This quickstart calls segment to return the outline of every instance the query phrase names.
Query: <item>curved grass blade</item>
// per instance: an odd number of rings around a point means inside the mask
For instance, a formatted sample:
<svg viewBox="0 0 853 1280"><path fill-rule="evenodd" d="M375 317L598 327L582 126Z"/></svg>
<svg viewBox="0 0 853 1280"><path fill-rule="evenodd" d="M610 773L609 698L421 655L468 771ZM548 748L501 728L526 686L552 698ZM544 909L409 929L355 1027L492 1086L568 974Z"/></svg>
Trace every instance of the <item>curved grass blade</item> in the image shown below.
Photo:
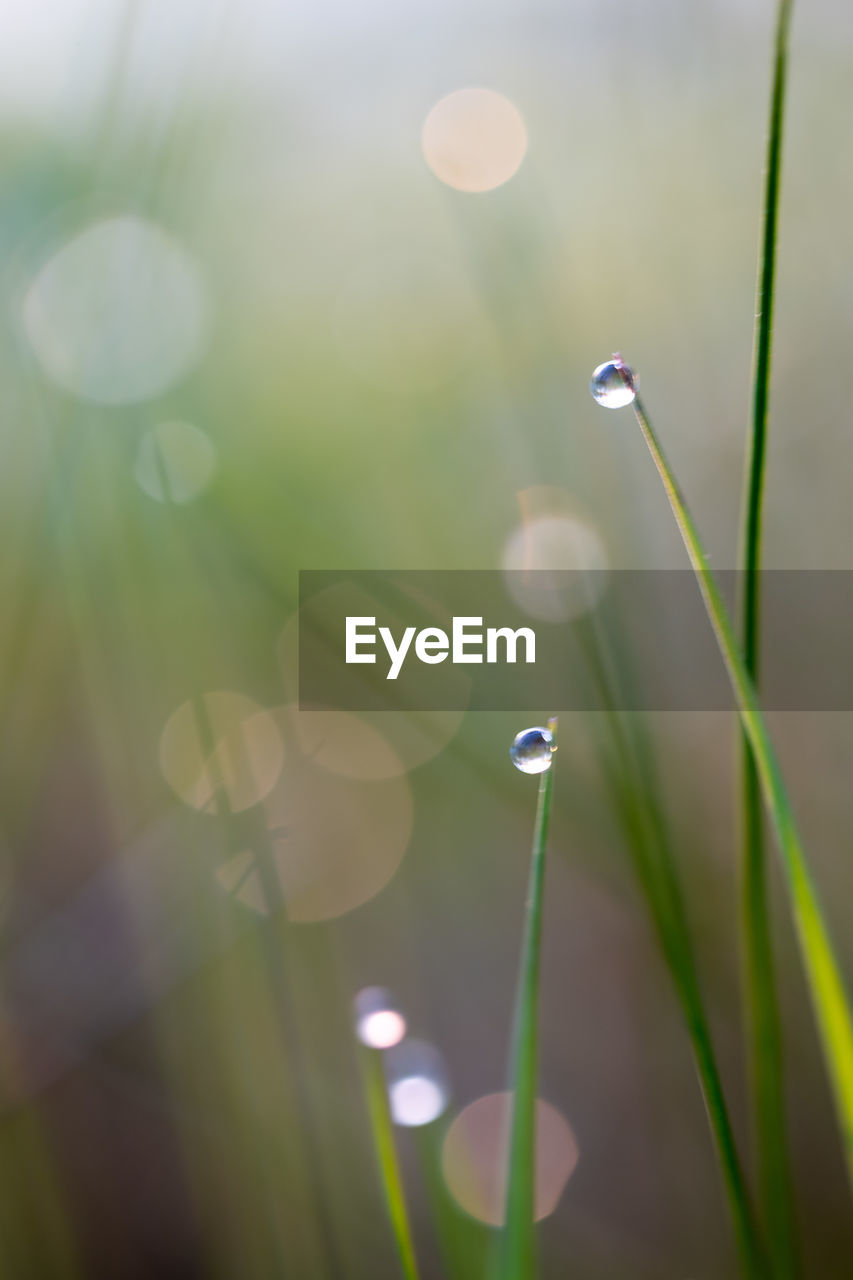
<svg viewBox="0 0 853 1280"><path fill-rule="evenodd" d="M374 1049L364 1048L360 1050L363 1067L363 1076L369 1111L371 1128L385 1201L394 1236L400 1267L405 1280L419 1280L419 1277L401 1172L397 1155L381 1053Z"/></svg>
<svg viewBox="0 0 853 1280"><path fill-rule="evenodd" d="M508 1163L503 1237L500 1242L495 1272L496 1280L530 1280L535 1273L536 1247L534 1218L535 1198L535 1115L538 1071L538 1031L539 985L546 852L553 782L553 762L540 776L526 905L525 922L514 1014L509 1082L510 1096ZM556 719L548 722L556 744Z"/></svg>
<svg viewBox="0 0 853 1280"><path fill-rule="evenodd" d="M741 952L743 961L748 1064L760 1200L775 1275L788 1280L798 1274L792 1191L786 1130L782 1034L774 976L772 935L758 773L749 742L742 732L740 757L741 829ZM766 169L761 254L757 290L751 427L745 481L741 561L744 577L741 622L745 669L757 688L760 635L759 577L768 414L778 213L788 44L793 0L778 0Z"/></svg>
<svg viewBox="0 0 853 1280"><path fill-rule="evenodd" d="M727 610L711 570L697 530L639 396L633 402L634 411L663 484L695 575L734 693L741 722L753 754L766 808L775 829L799 945L833 1093L848 1173L853 1186L853 1026L847 995L797 828L781 770Z"/></svg>

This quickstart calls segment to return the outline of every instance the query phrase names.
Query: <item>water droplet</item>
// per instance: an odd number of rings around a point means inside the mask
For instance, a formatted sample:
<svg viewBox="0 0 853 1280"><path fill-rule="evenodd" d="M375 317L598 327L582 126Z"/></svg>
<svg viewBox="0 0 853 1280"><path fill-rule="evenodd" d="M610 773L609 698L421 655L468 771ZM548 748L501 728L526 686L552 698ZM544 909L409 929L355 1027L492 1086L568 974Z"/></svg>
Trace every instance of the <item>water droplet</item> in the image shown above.
<svg viewBox="0 0 853 1280"><path fill-rule="evenodd" d="M554 749L554 739L551 731L544 727L532 727L517 734L510 749L510 755L513 763L520 771L531 774L541 773L550 768Z"/></svg>
<svg viewBox="0 0 853 1280"><path fill-rule="evenodd" d="M605 407L614 409L623 407L629 404L635 399L638 380L633 372L617 354L613 359L598 366L594 371L591 381L591 392L595 400Z"/></svg>

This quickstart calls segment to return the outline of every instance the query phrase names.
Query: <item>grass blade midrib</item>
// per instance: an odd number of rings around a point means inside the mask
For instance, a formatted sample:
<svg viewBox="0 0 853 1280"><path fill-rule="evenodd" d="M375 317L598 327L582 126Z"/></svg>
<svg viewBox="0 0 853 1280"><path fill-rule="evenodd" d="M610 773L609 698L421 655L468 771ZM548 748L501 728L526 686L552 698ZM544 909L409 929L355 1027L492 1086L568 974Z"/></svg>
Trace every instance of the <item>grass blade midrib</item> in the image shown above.
<svg viewBox="0 0 853 1280"><path fill-rule="evenodd" d="M759 1201L775 1275L782 1280L792 1280L798 1273L792 1187L786 1131L782 1032L774 974L771 917L758 776L749 741L742 732L740 751L740 801L741 805L740 916L749 1085L752 1100L754 1141L758 1170ZM744 574L741 622L745 668L757 687L760 637L760 580L763 503L769 400L776 252L788 46L792 0L779 0L777 9L760 258L757 289L751 428L745 478L741 564Z"/></svg>

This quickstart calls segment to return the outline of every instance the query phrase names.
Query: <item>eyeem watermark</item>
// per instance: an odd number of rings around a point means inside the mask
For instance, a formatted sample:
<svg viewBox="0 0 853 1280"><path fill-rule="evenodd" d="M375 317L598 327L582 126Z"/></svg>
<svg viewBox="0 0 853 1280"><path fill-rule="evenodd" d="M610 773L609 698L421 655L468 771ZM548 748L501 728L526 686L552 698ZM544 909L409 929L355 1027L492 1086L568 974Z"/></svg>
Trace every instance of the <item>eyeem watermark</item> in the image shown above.
<svg viewBox="0 0 853 1280"><path fill-rule="evenodd" d="M523 711L526 715L609 709L671 711L733 709L731 686L692 570L499 571L495 570L307 570L300 573L298 702L302 709L361 711ZM761 702L768 711L853 710L853 572L838 570L766 570L761 585L766 634L774 639L762 655ZM732 608L744 587L736 571L719 571L717 582Z"/></svg>
<svg viewBox="0 0 853 1280"><path fill-rule="evenodd" d="M453 616L449 633L443 628L406 626L397 640L390 627L376 625L376 616L347 616L345 620L345 663L350 664L376 664L380 640L389 661L386 679L396 681L407 658L413 652L415 660L428 665L436 665L449 659L452 664L514 664L518 661L519 649L523 650L523 662L530 664L536 663L536 633L529 627L483 627L483 616Z"/></svg>

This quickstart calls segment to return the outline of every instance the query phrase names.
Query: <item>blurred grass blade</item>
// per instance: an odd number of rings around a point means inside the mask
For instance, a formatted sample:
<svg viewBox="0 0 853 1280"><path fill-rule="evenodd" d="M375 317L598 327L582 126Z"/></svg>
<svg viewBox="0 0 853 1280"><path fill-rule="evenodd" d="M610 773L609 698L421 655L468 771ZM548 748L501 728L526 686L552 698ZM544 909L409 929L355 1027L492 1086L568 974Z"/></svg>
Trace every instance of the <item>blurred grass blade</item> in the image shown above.
<svg viewBox="0 0 853 1280"><path fill-rule="evenodd" d="M637 717L621 714L617 672L612 662L608 638L592 612L578 622L579 635L602 702L612 751L605 754L604 769L633 863L684 1016L693 1051L694 1062L721 1171L743 1275L750 1277L764 1276L763 1252L717 1063L701 989L686 910L669 833L660 802L650 746Z"/></svg>
<svg viewBox="0 0 853 1280"><path fill-rule="evenodd" d="M709 565L697 530L639 396L633 402L634 411L662 481L700 589L734 693L743 728L751 746L765 802L776 833L809 990L820 1033L824 1057L831 1082L850 1181L853 1186L853 1025L844 985L796 825L781 771L753 686L742 657L729 615Z"/></svg>
<svg viewBox="0 0 853 1280"><path fill-rule="evenodd" d="M668 857L660 858L660 834L651 824L644 794L629 783L619 802L621 817L634 853L635 864L649 903L662 950L681 1004L691 1041L696 1069L726 1193L742 1274L755 1279L765 1275L764 1256L726 1102L703 1001L680 888Z"/></svg>
<svg viewBox="0 0 853 1280"><path fill-rule="evenodd" d="M372 1132L383 1191L394 1237L402 1274L406 1280L418 1280L418 1272L401 1172L397 1155L381 1053L377 1050L365 1048L360 1050Z"/></svg>
<svg viewBox="0 0 853 1280"><path fill-rule="evenodd" d="M749 741L741 734L741 950L744 973L747 1055L752 1103L760 1201L774 1273L789 1280L798 1273L791 1179L786 1131L782 1035L774 977L772 935L758 775ZM788 43L793 0L778 0L766 170L761 253L757 289L753 381L752 417L745 482L741 560L744 577L741 621L745 669L757 688L760 635L759 576L771 357L776 251Z"/></svg>
<svg viewBox="0 0 853 1280"><path fill-rule="evenodd" d="M538 1065L538 1027L539 987L546 851L552 794L554 761L540 776L528 886L525 921L514 1014L509 1080L510 1100L508 1162L503 1235L500 1241L496 1274L499 1280L530 1280L535 1273L536 1249L534 1220L536 1155L535 1138ZM557 721L552 719L549 723L556 747Z"/></svg>
<svg viewBox="0 0 853 1280"><path fill-rule="evenodd" d="M410 1130L418 1153L421 1178L425 1191L430 1220L436 1233L441 1261L441 1280L478 1280L486 1274L488 1261L489 1228L463 1210L450 1193L443 1176L442 1157L442 1144L447 1131L444 1127L436 1124L426 1124Z"/></svg>

